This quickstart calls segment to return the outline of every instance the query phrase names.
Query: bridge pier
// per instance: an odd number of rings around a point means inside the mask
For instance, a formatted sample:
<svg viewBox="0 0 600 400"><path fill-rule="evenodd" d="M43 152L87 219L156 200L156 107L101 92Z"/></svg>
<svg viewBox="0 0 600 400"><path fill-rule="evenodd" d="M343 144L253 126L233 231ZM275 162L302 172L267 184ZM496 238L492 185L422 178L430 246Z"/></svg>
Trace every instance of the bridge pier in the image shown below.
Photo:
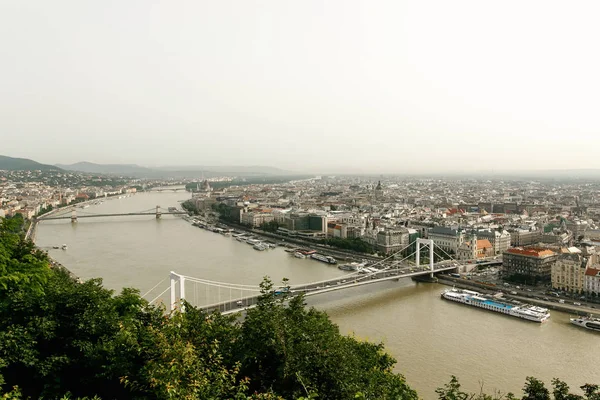
<svg viewBox="0 0 600 400"><path fill-rule="evenodd" d="M161 218L161 210L159 205L157 205L156 208L156 218L157 220Z"/></svg>
<svg viewBox="0 0 600 400"><path fill-rule="evenodd" d="M72 223L76 223L77 221L77 216L75 208L73 208L71 212L71 221Z"/></svg>

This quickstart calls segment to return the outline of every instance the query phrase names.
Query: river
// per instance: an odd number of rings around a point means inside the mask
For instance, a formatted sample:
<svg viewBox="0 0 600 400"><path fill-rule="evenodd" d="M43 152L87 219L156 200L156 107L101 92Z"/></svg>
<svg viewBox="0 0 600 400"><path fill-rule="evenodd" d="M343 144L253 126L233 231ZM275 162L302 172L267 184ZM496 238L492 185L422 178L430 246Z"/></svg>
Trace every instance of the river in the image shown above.
<svg viewBox="0 0 600 400"><path fill-rule="evenodd" d="M343 333L354 334L357 338L384 342L388 352L398 360L396 371L405 375L409 383L426 400L436 398L434 389L449 381L451 375L456 375L465 389L478 392L481 382L488 393L497 388L519 394L527 376L536 376L549 384L552 377L560 377L574 389L585 383L600 383L600 371L597 367L600 356L600 334L572 326L568 322L569 315L554 311L549 322L541 325L445 301L438 296L445 287L437 284L416 283L405 279L334 292L310 298L308 303L327 312ZM158 221L151 217L132 217L80 218L76 225L66 221L46 221L39 224L36 242L42 248L49 249L50 255L82 279L101 277L106 287L117 291L124 287L137 287L143 294L163 280L156 291L167 287L169 271L209 280L257 285L265 275L277 282L286 277L294 284L328 279L341 275L338 269L316 261L293 258L280 248L259 252L229 237L199 229L176 216L164 216ZM101 204L77 210L79 214L133 212L150 209L158 204L164 208L178 205L179 201L189 197L188 193L140 193L130 197L110 199ZM69 245L66 251L50 248L63 243ZM205 293L210 298L217 299L217 293Z"/></svg>

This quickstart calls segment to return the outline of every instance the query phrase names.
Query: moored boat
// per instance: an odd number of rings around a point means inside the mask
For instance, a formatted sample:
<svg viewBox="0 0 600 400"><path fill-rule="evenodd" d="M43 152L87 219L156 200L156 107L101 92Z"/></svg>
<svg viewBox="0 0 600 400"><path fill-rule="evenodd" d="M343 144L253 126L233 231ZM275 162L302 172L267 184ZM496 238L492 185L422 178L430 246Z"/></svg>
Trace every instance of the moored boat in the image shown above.
<svg viewBox="0 0 600 400"><path fill-rule="evenodd" d="M315 253L314 253L310 255L311 258L316 260L330 264L336 264L337 262L334 258L330 256L326 256L321 254Z"/></svg>
<svg viewBox="0 0 600 400"><path fill-rule="evenodd" d="M260 251L268 250L266 249L269 248L262 243L257 243L253 245L253 249Z"/></svg>
<svg viewBox="0 0 600 400"><path fill-rule="evenodd" d="M502 302L497 299L490 299L479 293L474 291L458 289L448 289L441 293L442 298L459 303L484 309L527 320L540 323L546 321L550 316L548 309L540 307L525 304L515 305Z"/></svg>
<svg viewBox="0 0 600 400"><path fill-rule="evenodd" d="M591 316L587 317L584 317L570 318L570 323L577 326L587 329L600 332L600 319Z"/></svg>

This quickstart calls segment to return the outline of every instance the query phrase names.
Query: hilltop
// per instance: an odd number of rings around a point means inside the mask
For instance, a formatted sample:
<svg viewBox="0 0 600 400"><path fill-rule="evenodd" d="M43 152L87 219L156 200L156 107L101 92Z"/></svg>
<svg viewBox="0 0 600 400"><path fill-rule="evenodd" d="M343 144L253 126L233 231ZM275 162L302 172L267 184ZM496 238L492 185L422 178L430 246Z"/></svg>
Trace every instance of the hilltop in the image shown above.
<svg viewBox="0 0 600 400"><path fill-rule="evenodd" d="M60 170L61 168L52 165L42 164L37 162L30 159L21 158L17 158L0 155L0 170L40 170L44 171L49 170Z"/></svg>

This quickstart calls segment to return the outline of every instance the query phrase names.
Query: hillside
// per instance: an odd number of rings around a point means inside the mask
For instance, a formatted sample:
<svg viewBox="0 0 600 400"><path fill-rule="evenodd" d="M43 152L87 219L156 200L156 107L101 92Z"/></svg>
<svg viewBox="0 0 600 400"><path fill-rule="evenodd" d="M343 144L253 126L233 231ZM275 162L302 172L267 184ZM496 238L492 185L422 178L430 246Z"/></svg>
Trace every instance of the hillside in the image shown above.
<svg viewBox="0 0 600 400"><path fill-rule="evenodd" d="M0 155L0 170L44 170L42 171L51 170L60 170L60 168L52 165L42 164L32 160L23 158L17 158L5 156Z"/></svg>

